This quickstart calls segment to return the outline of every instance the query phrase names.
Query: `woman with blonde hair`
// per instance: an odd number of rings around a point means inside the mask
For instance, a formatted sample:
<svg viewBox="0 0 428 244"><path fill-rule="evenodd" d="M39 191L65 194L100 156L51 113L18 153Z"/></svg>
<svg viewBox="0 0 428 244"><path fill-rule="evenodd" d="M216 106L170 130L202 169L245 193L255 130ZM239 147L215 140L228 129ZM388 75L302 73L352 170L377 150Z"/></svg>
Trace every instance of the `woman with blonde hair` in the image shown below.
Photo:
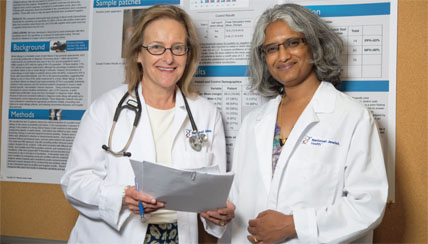
<svg viewBox="0 0 428 244"><path fill-rule="evenodd" d="M127 84L108 92L93 102L83 117L70 154L65 173L61 181L66 198L80 213L69 240L72 243L198 243L197 213L174 211L164 209L168 204L157 200L143 191L138 191L134 185L134 175L129 159L153 162L171 167L183 169L217 166L221 172L226 172L226 154L224 130L221 115L212 104L200 96L192 86L193 78L199 63L199 44L195 29L189 16L181 8L170 5L156 5L144 10L128 43L125 61L125 80ZM206 231L212 235L220 237L224 231L226 225L234 216L234 205L227 201L224 208L201 213L203 225ZM144 220L140 218L140 210L144 210Z"/></svg>

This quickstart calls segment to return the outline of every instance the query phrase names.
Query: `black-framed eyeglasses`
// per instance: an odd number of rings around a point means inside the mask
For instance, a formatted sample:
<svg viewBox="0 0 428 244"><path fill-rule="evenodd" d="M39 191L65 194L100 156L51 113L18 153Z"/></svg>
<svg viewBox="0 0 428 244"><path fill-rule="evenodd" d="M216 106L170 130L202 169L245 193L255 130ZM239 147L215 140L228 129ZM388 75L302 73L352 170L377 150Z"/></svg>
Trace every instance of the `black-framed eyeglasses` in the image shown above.
<svg viewBox="0 0 428 244"><path fill-rule="evenodd" d="M173 55L178 56L182 56L186 54L189 50L189 47L183 44L177 44L173 45L169 48L167 48L159 44L149 44L146 46L142 45L142 47L146 49L150 54L155 55L161 55L165 53L165 51L169 49Z"/></svg>
<svg viewBox="0 0 428 244"><path fill-rule="evenodd" d="M306 38L288 38L290 39L286 39L283 43L279 44L269 44L261 47L261 50L262 54L268 55L277 53L278 52L281 45L283 45L285 49L289 50L290 51L294 50L299 47L301 43L306 43Z"/></svg>

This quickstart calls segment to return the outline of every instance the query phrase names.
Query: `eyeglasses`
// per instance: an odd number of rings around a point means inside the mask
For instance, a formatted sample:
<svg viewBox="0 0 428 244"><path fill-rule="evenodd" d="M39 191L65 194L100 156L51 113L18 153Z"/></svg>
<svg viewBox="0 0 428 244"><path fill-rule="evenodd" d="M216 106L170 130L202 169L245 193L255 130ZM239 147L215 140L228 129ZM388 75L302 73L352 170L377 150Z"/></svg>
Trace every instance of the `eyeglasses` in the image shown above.
<svg viewBox="0 0 428 244"><path fill-rule="evenodd" d="M150 44L146 46L142 45L142 47L146 49L150 54L155 55L161 55L165 53L165 51L169 49L173 55L178 56L182 56L186 54L189 50L189 47L183 44L179 44L173 45L169 48L167 48L161 45L157 44Z"/></svg>
<svg viewBox="0 0 428 244"><path fill-rule="evenodd" d="M261 49L262 53L266 55L274 54L278 52L281 45L283 45L286 50L292 51L299 47L301 43L306 43L306 38L288 38L290 39L286 39L282 44L269 44L265 46L262 46Z"/></svg>

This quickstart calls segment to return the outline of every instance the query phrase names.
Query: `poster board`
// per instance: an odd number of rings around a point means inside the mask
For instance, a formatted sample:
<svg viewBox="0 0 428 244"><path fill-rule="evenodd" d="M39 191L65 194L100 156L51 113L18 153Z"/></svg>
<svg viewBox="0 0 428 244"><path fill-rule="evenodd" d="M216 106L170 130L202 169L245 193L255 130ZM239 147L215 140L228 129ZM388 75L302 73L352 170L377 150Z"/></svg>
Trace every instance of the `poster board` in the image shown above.
<svg viewBox="0 0 428 244"><path fill-rule="evenodd" d="M415 0L399 0L398 6L397 107L396 155L396 203L388 205L383 222L375 232L375 242L427 243L427 190L426 186L427 172L427 90L428 76L426 67L428 66L427 31L428 2ZM59 240L67 239L77 217L77 213L66 201L59 185L49 184L10 182L0 182L1 200L1 215L0 235ZM0 5L0 44L1 90L3 82L4 38L5 9L6 1L1 0Z"/></svg>

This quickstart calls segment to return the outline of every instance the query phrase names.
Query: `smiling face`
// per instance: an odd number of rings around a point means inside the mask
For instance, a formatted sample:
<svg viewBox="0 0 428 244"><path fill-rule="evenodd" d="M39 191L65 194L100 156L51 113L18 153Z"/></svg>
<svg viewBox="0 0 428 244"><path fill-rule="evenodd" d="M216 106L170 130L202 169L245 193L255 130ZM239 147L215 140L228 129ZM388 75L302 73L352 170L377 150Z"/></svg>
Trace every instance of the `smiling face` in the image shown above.
<svg viewBox="0 0 428 244"><path fill-rule="evenodd" d="M303 41L296 45L295 43L286 47L282 44L290 42L291 38L305 38L304 34L293 31L285 21L275 21L267 26L265 33L265 42L263 43L263 47L267 47L268 52L265 55L265 60L269 71L273 78L282 84L285 88L294 87L309 79L316 79L316 75L313 70L313 66L310 62L313 58L309 46ZM273 44L276 45L280 44L278 51L269 51L269 47Z"/></svg>
<svg viewBox="0 0 428 244"><path fill-rule="evenodd" d="M159 89L174 90L176 84L182 76L186 67L187 55L179 56L173 55L169 49L160 55L151 55L145 48L141 48L137 61L142 65L143 71L142 84L145 89L149 89L155 91ZM145 46L156 44L168 48L178 44L182 44L187 45L187 33L183 24L175 20L166 18L162 18L151 22L146 28L143 35L144 43L141 44Z"/></svg>

